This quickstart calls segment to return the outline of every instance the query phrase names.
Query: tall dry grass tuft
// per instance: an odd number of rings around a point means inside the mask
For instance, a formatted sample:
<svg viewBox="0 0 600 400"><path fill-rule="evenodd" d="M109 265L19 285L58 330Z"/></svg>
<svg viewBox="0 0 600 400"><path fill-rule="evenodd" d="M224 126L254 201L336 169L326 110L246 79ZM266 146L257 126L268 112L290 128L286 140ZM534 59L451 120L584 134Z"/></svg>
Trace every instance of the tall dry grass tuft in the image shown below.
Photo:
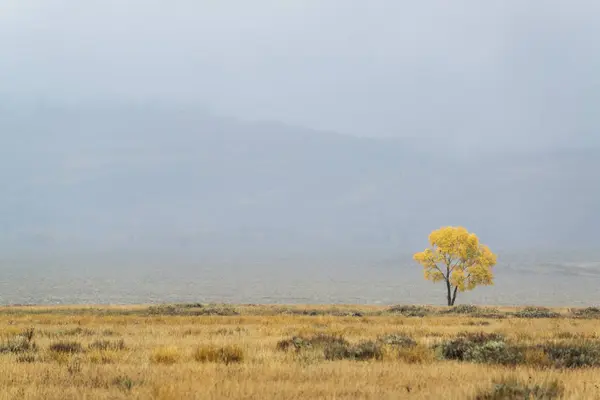
<svg viewBox="0 0 600 400"><path fill-rule="evenodd" d="M193 353L194 360L204 363L208 362L228 364L243 362L245 357L243 349L236 345L229 345L220 347L212 345L203 345L196 348Z"/></svg>
<svg viewBox="0 0 600 400"><path fill-rule="evenodd" d="M181 358L181 354L178 348L174 346L162 346L164 347L159 347L153 350L150 359L152 363L157 364L171 365L177 363Z"/></svg>

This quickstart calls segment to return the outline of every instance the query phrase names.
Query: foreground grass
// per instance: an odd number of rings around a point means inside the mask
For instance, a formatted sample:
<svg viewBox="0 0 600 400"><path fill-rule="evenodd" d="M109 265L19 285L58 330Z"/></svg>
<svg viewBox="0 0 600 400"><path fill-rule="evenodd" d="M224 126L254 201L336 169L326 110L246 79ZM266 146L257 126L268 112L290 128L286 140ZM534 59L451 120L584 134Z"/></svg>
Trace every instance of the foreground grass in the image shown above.
<svg viewBox="0 0 600 400"><path fill-rule="evenodd" d="M528 398L600 399L600 342L600 310L488 308L464 307L453 309L408 306L395 308L338 306L293 307L273 306L206 306L198 305L115 307L0 307L0 399L208 399L212 398L279 399L399 399L493 399Z"/></svg>

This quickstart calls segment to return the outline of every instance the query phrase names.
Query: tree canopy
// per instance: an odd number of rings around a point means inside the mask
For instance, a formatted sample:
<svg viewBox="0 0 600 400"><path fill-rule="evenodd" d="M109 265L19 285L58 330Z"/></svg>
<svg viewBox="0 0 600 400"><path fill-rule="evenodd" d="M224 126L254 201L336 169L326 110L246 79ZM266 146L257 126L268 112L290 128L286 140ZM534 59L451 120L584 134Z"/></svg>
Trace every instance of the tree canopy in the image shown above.
<svg viewBox="0 0 600 400"><path fill-rule="evenodd" d="M455 227L449 226L433 231L429 236L430 247L421 252L414 254L413 259L423 266L425 279L435 282L442 281L446 282L448 306L454 305L457 293L471 290L480 285L493 285L493 273L492 268L496 263L497 257L487 246L480 244L479 239L474 233L470 233L463 227Z"/></svg>

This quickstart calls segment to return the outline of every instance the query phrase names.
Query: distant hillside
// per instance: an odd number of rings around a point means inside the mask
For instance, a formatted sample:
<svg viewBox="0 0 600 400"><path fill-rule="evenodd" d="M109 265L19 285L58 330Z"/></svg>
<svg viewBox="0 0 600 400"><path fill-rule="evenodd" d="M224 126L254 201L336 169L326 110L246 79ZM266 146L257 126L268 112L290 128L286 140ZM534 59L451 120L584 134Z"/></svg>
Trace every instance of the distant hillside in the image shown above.
<svg viewBox="0 0 600 400"><path fill-rule="evenodd" d="M446 150L443 145L383 139L365 139L268 123L247 123L191 111L175 111L163 108L89 108L81 109L46 108L19 112L0 111L0 129L4 143L1 151L0 246L3 252L67 252L106 251L141 254L160 250L171 254L258 255L311 254L326 251L336 254L389 254L393 251L409 251L423 247L429 230L448 224L462 224L475 231L489 244L500 248L583 247L598 244L600 219L600 153L596 150L569 150L535 154L485 152L469 154Z"/></svg>

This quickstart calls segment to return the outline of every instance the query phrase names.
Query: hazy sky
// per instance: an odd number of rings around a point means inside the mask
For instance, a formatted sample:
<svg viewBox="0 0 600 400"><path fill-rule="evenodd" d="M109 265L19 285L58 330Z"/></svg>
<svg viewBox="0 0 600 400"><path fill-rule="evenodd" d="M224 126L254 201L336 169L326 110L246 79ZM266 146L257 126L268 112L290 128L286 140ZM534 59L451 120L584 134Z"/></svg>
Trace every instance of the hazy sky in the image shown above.
<svg viewBox="0 0 600 400"><path fill-rule="evenodd" d="M390 0L228 0L1 0L0 5L0 101L55 101L77 103L82 101L192 103L226 115L252 119L268 119L322 129L369 136L439 137L465 144L521 146L598 144L600 121L600 2L594 0L412 1Z"/></svg>

